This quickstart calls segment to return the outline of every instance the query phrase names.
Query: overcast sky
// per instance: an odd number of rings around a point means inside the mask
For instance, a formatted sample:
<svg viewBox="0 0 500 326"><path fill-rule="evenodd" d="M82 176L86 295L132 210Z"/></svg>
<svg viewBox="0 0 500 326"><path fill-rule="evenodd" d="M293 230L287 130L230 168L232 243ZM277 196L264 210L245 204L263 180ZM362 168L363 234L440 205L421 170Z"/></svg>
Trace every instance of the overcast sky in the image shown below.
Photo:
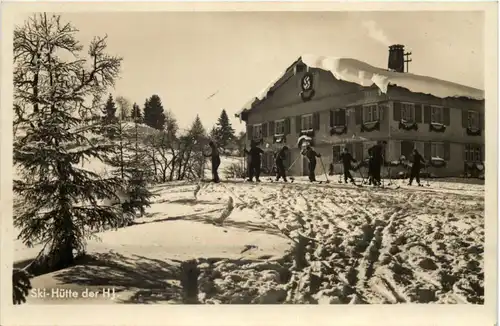
<svg viewBox="0 0 500 326"><path fill-rule="evenodd" d="M123 70L113 94L124 96L142 107L146 98L157 93L162 100L165 108L171 110L185 129L198 113L206 128L210 129L224 107L228 112L236 130L243 130L244 125L234 118L234 113L300 56L306 53L355 58L386 69L389 44L398 43L403 44L413 52L410 72L439 78L483 89L484 61L483 37L484 21L481 12L252 12L151 12L116 12L112 13L80 13L62 14L63 19L71 21L80 31L78 38L87 45L93 36L109 34L109 52L123 57ZM211 98L207 99L212 93L217 93Z"/></svg>

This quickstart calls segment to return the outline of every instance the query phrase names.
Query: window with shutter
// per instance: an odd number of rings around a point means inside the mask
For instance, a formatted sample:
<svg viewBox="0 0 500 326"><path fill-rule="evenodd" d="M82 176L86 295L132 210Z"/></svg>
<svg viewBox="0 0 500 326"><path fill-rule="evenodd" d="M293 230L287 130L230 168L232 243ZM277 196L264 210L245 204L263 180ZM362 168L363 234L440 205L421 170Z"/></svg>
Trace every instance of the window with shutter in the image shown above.
<svg viewBox="0 0 500 326"><path fill-rule="evenodd" d="M262 124L255 124L257 125L253 125L252 135L252 139L261 139L263 137L262 134Z"/></svg>
<svg viewBox="0 0 500 326"><path fill-rule="evenodd" d="M269 135L272 136L275 134L275 121L270 121L269 124Z"/></svg>
<svg viewBox="0 0 500 326"><path fill-rule="evenodd" d="M439 142L432 142L431 145L431 157L445 159L445 151L444 144Z"/></svg>
<svg viewBox="0 0 500 326"><path fill-rule="evenodd" d="M275 123L275 134L281 135L279 134L285 134L285 120L276 120Z"/></svg>
<svg viewBox="0 0 500 326"><path fill-rule="evenodd" d="M309 130L313 129L313 116L312 114L302 115L300 122L300 127L299 132L302 130Z"/></svg>
<svg viewBox="0 0 500 326"><path fill-rule="evenodd" d="M444 112L443 107L437 106L431 106L431 123L435 123L444 124Z"/></svg>
<svg viewBox="0 0 500 326"><path fill-rule="evenodd" d="M467 128L468 126L468 110L464 109L462 109L462 128Z"/></svg>
<svg viewBox="0 0 500 326"><path fill-rule="evenodd" d="M363 108L363 119L362 117L363 123L378 121L379 119L379 109L377 104L371 104L369 105L364 105Z"/></svg>
<svg viewBox="0 0 500 326"><path fill-rule="evenodd" d="M402 119L408 122L414 122L415 120L415 105L412 103L401 103L401 119Z"/></svg>
<svg viewBox="0 0 500 326"><path fill-rule="evenodd" d="M416 104L415 107L415 122L418 123L422 123L422 105L420 104Z"/></svg>
<svg viewBox="0 0 500 326"><path fill-rule="evenodd" d="M467 113L467 127L470 128L479 128L479 114L478 112L469 110Z"/></svg>
<svg viewBox="0 0 500 326"><path fill-rule="evenodd" d="M330 118L329 125L330 127L334 127L335 125L335 120L336 110L330 110Z"/></svg>

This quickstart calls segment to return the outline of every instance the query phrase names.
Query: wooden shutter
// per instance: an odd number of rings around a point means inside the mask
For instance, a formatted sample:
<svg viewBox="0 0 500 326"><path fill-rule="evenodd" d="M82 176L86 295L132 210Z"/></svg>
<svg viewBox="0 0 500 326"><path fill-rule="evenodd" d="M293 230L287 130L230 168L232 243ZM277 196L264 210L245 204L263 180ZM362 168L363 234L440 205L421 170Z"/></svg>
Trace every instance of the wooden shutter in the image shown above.
<svg viewBox="0 0 500 326"><path fill-rule="evenodd" d="M443 110L443 124L447 126L451 125L450 124L450 108L448 107L444 107Z"/></svg>
<svg viewBox="0 0 500 326"><path fill-rule="evenodd" d="M363 121L363 108L362 106L359 106L355 107L355 124L357 125L361 125Z"/></svg>
<svg viewBox="0 0 500 326"><path fill-rule="evenodd" d="M301 130L301 116L296 116L295 120L296 132L298 134L300 134Z"/></svg>
<svg viewBox="0 0 500 326"><path fill-rule="evenodd" d="M363 150L364 148L363 143L359 142L360 143L356 143L355 153L354 156L356 160L361 161L363 158Z"/></svg>
<svg viewBox="0 0 500 326"><path fill-rule="evenodd" d="M481 130L484 130L485 128L485 117L484 113L480 112L479 115L479 125Z"/></svg>
<svg viewBox="0 0 500 326"><path fill-rule="evenodd" d="M285 126L284 131L285 131L285 135L286 135L290 134L291 130L291 125L290 118L285 118L285 123L284 121Z"/></svg>
<svg viewBox="0 0 500 326"><path fill-rule="evenodd" d="M443 146L444 148L444 160L449 161L450 159L450 143L448 142L444 142Z"/></svg>
<svg viewBox="0 0 500 326"><path fill-rule="evenodd" d="M247 132L246 130L247 136L247 140L251 140L253 137L252 132L253 134L253 127L252 125L248 125L246 126Z"/></svg>
<svg viewBox="0 0 500 326"><path fill-rule="evenodd" d="M266 122L267 123L263 123L261 129L262 127L261 131L262 129L262 137L264 138L268 137L268 123Z"/></svg>
<svg viewBox="0 0 500 326"><path fill-rule="evenodd" d="M466 109L462 109L462 128L467 128L468 126L468 110Z"/></svg>
<svg viewBox="0 0 500 326"><path fill-rule="evenodd" d="M424 157L427 161L428 160L431 158L431 143L429 142L425 142L424 145Z"/></svg>
<svg viewBox="0 0 500 326"><path fill-rule="evenodd" d="M270 121L269 124L269 135L272 136L276 133L275 130L275 121Z"/></svg>
<svg viewBox="0 0 500 326"><path fill-rule="evenodd" d="M415 104L415 122L418 123L422 123L422 106L424 105L419 104Z"/></svg>
<svg viewBox="0 0 500 326"><path fill-rule="evenodd" d="M342 109L339 111L339 115L340 115L338 120L340 120L340 125L347 125L347 114L346 109Z"/></svg>
<svg viewBox="0 0 500 326"><path fill-rule="evenodd" d="M336 111L332 110L330 110L330 121L329 123L330 127L336 126L335 125L335 121Z"/></svg>
<svg viewBox="0 0 500 326"><path fill-rule="evenodd" d="M379 117L378 121L383 121L384 119L385 112L385 108L386 106L382 104L383 105L377 104L378 111Z"/></svg>
<svg viewBox="0 0 500 326"><path fill-rule="evenodd" d="M431 106L429 105L424 105L424 123L431 123Z"/></svg>
<svg viewBox="0 0 500 326"><path fill-rule="evenodd" d="M315 131L319 131L320 129L320 113L314 113L313 116L313 128Z"/></svg>
<svg viewBox="0 0 500 326"><path fill-rule="evenodd" d="M401 119L401 103L396 101L394 101L393 104L393 120L396 121L400 121Z"/></svg>

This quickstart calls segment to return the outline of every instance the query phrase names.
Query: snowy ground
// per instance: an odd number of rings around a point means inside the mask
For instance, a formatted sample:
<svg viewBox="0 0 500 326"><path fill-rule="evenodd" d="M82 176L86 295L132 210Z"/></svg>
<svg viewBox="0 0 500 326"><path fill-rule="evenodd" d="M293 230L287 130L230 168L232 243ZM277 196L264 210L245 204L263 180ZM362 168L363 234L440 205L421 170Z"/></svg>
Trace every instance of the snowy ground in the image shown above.
<svg viewBox="0 0 500 326"><path fill-rule="evenodd" d="M158 196L146 216L138 220L136 225L99 234L101 241L91 240L88 245L88 252L94 255L94 259L64 270L36 277L32 280L34 288L70 288L79 292L114 287L118 296L114 301L105 298L60 300L50 295L44 298L29 297L28 303L182 303L179 267L181 261L198 257L198 266L201 270L199 301L206 303L394 303L408 302L459 303L482 303L484 299L483 269L484 217L484 186L431 180L431 187L402 187L397 190L362 188L337 183L335 178L328 184L312 185L299 178L292 184L262 182L258 185L237 180L214 184L201 183L198 193L196 185L181 182L156 186L153 190ZM293 248L299 234L308 238L305 257L309 265L299 271L294 262ZM16 240L15 245L15 261L19 262L36 256L40 248L27 248Z"/></svg>

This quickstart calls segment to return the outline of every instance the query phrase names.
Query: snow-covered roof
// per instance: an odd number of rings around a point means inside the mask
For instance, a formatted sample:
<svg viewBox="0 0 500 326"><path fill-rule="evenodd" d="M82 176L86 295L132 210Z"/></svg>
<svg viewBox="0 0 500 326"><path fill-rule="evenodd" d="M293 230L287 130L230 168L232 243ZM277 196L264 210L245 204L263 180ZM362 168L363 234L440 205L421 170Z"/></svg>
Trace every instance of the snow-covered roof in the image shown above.
<svg viewBox="0 0 500 326"><path fill-rule="evenodd" d="M440 98L455 97L464 97L479 100L484 100L484 91L479 89L427 76L423 76L409 73L404 73L396 72L372 66L362 61L350 58L340 58L328 56L321 56L309 54L302 56L297 62L301 61L307 66L311 68L316 68L331 72L336 79L354 83L367 87L375 84L379 88L381 92L386 93L389 85L393 85L405 88L413 92L418 93L429 94ZM248 101L236 115L239 116L244 110L249 110L256 99L261 100L265 98L268 92L284 74L282 74L274 80L255 97Z"/></svg>

